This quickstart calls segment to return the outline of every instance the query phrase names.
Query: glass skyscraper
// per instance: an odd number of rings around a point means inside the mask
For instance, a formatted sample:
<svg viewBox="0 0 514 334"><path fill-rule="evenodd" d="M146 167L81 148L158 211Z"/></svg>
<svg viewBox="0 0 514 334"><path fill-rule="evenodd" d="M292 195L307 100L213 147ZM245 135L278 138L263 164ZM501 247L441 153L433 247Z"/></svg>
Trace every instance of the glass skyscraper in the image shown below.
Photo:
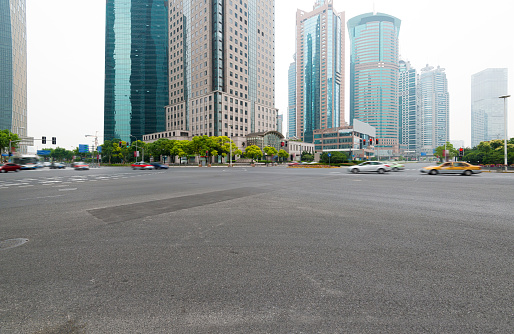
<svg viewBox="0 0 514 334"><path fill-rule="evenodd" d="M0 130L6 129L23 137L27 137L27 50L26 27L26 0L0 0ZM20 145L20 151L24 153L26 149L25 145Z"/></svg>
<svg viewBox="0 0 514 334"><path fill-rule="evenodd" d="M428 66L422 69L419 81L420 99L419 122L421 127L418 136L418 145L420 152L428 155L432 155L437 147L442 146L449 141L449 101L448 84L444 68L436 67Z"/></svg>
<svg viewBox="0 0 514 334"><path fill-rule="evenodd" d="M471 76L471 146L476 147L481 141L488 141L496 139L504 139L504 101L498 97L507 94L508 88L508 68L488 68Z"/></svg>
<svg viewBox="0 0 514 334"><path fill-rule="evenodd" d="M400 60L399 65L399 92L399 142L400 146L410 151L415 151L417 148L417 143L416 136L419 128L418 117L417 115L418 109L417 73L415 69L411 67L410 62Z"/></svg>
<svg viewBox="0 0 514 334"><path fill-rule="evenodd" d="M295 61L290 64L288 71L288 110L287 108L288 116L288 126L287 137L290 138L296 137L296 54L295 56Z"/></svg>
<svg viewBox="0 0 514 334"><path fill-rule="evenodd" d="M399 75L399 44L398 39L401 21L391 15L380 13L368 13L354 17L347 22L351 44L350 67L350 123L353 124L353 120L357 119L376 128L377 136L380 142L377 146L384 150L392 151L398 151L399 137L398 79Z"/></svg>
<svg viewBox="0 0 514 334"><path fill-rule="evenodd" d="M105 140L116 138L129 142L142 138L144 134L166 130L165 108L168 103L169 88L168 75L168 18L166 4L163 0L107 0L106 9L105 68L104 136Z"/></svg>
<svg viewBox="0 0 514 334"><path fill-rule="evenodd" d="M296 136L305 142L314 143L313 131L319 129L326 129L339 127L344 124L344 36L344 12L339 13L334 10L332 0L317 0L311 12L305 12L297 9L296 24L296 85L297 89L296 96Z"/></svg>

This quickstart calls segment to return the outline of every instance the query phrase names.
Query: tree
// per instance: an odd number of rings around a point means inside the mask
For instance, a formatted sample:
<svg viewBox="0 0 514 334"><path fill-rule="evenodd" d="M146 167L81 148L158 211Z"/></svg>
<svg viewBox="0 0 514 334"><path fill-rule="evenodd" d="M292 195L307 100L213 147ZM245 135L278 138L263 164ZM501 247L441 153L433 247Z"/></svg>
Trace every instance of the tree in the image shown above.
<svg viewBox="0 0 514 334"><path fill-rule="evenodd" d="M263 154L261 150L258 146L254 145L250 145L252 146L247 146L245 150L245 156L249 158L251 158L255 160L262 157Z"/></svg>
<svg viewBox="0 0 514 334"><path fill-rule="evenodd" d="M12 147L13 147L17 148L18 146L19 138L17 134L13 133L6 129L0 131L0 153L5 153L10 152L11 148Z"/></svg>
<svg viewBox="0 0 514 334"><path fill-rule="evenodd" d="M301 161L313 161L314 159L314 155L307 152L308 151L303 151L301 154L301 158L300 156Z"/></svg>
<svg viewBox="0 0 514 334"><path fill-rule="evenodd" d="M458 151L453 146L450 142L446 142L446 149L448 152L446 159L450 160L454 157L458 155ZM442 162L444 158L444 155L445 145L443 145L438 147L437 147L435 151L436 156L438 156Z"/></svg>
<svg viewBox="0 0 514 334"><path fill-rule="evenodd" d="M58 147L50 151L50 157L54 160L63 161L68 155L67 150L63 148Z"/></svg>
<svg viewBox="0 0 514 334"><path fill-rule="evenodd" d="M278 155L282 160L286 159L286 161L289 156L289 153L283 149L280 149L278 153Z"/></svg>
<svg viewBox="0 0 514 334"><path fill-rule="evenodd" d="M278 154L278 152L275 147L270 146L266 146L265 148L264 146L264 151L266 154L266 155L271 157L270 159L274 158L272 157Z"/></svg>
<svg viewBox="0 0 514 334"><path fill-rule="evenodd" d="M346 154L343 152L337 151L333 151L335 152L325 152L321 154L320 158L320 162L327 163L340 163L347 162L348 160ZM329 158L328 153L332 154Z"/></svg>

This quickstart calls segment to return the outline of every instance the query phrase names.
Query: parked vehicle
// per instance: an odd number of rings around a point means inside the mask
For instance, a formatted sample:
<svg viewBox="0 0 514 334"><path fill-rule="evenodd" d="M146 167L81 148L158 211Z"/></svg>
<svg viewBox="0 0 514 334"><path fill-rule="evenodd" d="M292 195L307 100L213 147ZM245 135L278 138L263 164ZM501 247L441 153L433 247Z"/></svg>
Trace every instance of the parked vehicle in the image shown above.
<svg viewBox="0 0 514 334"><path fill-rule="evenodd" d="M156 168L152 165L152 164L144 162L138 162L131 165L132 169L137 170L135 169L144 170L152 170Z"/></svg>
<svg viewBox="0 0 514 334"><path fill-rule="evenodd" d="M0 163L0 172L2 173L6 173L10 171L19 172L17 171L21 170L21 166L17 164L13 163Z"/></svg>
<svg viewBox="0 0 514 334"><path fill-rule="evenodd" d="M466 162L446 162L438 166L430 166L424 167L419 171L422 173L426 173L430 175L445 174L459 174L468 176L473 174L477 174L482 172L480 166L472 165Z"/></svg>
<svg viewBox="0 0 514 334"><path fill-rule="evenodd" d="M357 165L348 167L348 171L353 173L368 172L376 172L380 174L391 171L391 169L390 165L383 162L377 161L366 161Z"/></svg>

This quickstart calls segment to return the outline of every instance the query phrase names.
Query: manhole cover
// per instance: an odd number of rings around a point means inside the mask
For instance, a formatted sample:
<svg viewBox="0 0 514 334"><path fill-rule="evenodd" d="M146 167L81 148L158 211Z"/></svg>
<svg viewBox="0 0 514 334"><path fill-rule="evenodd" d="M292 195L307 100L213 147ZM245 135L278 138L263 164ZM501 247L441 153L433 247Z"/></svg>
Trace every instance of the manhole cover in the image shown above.
<svg viewBox="0 0 514 334"><path fill-rule="evenodd" d="M0 250L4 250L16 247L22 245L30 240L23 238L17 238L15 239L10 239L2 241L0 241Z"/></svg>

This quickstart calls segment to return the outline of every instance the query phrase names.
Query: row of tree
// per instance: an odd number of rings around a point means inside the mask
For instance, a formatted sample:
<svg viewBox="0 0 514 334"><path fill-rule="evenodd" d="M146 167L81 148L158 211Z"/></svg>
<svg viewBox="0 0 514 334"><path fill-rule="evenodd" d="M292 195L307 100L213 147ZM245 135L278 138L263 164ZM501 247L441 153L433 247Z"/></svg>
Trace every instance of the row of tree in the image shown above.
<svg viewBox="0 0 514 334"><path fill-rule="evenodd" d="M151 143L146 143L139 140L131 143L128 143L119 139L107 140L101 146L101 152L104 162L114 163L133 162L138 154L138 161L152 156L154 160L159 161L163 156L167 156L171 159L170 163L175 163L175 157L185 158L205 156L208 162L212 162L212 158L221 156L225 158L232 154L233 159L237 156L242 156L256 160L262 158L263 154L270 156L278 156L282 158L288 158L288 153L284 150L277 151L274 147L268 146L264 148L264 152L256 145L247 146L244 153L235 145L231 139L226 136L194 136L191 140L172 140L163 138Z"/></svg>
<svg viewBox="0 0 514 334"><path fill-rule="evenodd" d="M20 140L17 134L13 133L6 129L0 131L0 154L8 153L11 152L12 147L16 148L18 147L18 143Z"/></svg>
<svg viewBox="0 0 514 334"><path fill-rule="evenodd" d="M490 165L495 164L504 164L504 140L493 140L486 142L482 142L474 148L470 149L468 148L464 150L464 155L463 160L468 161L471 163L478 164ZM510 138L507 142L507 164L510 165L514 164L514 138Z"/></svg>

